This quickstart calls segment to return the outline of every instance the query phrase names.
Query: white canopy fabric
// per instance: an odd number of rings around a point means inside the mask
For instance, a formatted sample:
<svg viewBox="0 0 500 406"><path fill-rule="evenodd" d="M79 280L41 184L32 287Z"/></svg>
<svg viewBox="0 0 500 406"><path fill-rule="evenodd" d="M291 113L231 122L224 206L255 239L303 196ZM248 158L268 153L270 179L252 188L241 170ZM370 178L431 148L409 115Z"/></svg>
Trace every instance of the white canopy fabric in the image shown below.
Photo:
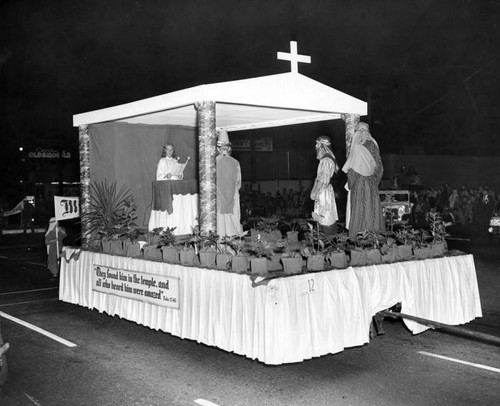
<svg viewBox="0 0 500 406"><path fill-rule="evenodd" d="M197 119L195 102L212 101L216 102L216 120L217 130L222 129L233 131L281 126L286 125L337 119L344 114L367 115L367 103L332 88L298 73L291 72L282 74L198 86L130 103L75 115L73 117L74 126L116 121L131 123L180 125L196 127Z"/></svg>

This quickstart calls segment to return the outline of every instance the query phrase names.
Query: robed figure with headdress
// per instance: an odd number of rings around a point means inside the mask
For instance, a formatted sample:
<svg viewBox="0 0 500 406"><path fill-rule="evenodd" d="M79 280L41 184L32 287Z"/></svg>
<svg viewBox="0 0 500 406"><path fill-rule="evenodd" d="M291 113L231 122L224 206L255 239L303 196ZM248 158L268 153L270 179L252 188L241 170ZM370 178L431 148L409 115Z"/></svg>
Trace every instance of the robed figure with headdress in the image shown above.
<svg viewBox="0 0 500 406"><path fill-rule="evenodd" d="M218 155L216 159L217 189L217 233L220 237L238 235L242 233L240 205L239 190L241 187L241 170L239 162L230 155L232 151L227 132L220 131L217 145Z"/></svg>
<svg viewBox="0 0 500 406"><path fill-rule="evenodd" d="M330 147L331 143L329 138L325 136L319 136L316 141L316 154L319 161L315 182L310 195L311 199L314 200L314 209L312 216L320 225L324 233L329 234L333 234L336 221L338 220L338 214L333 187L331 184L331 179L338 170L336 159Z"/></svg>
<svg viewBox="0 0 500 406"><path fill-rule="evenodd" d="M378 186L381 180L383 173L383 167L377 142L374 139L369 132L369 128L367 123L361 122L357 124L352 140L351 148L346 162L342 169L347 175L347 184L348 196L346 212L346 226L349 231L349 236L356 236L358 232L368 230L377 233L385 231L385 224L381 207Z"/></svg>

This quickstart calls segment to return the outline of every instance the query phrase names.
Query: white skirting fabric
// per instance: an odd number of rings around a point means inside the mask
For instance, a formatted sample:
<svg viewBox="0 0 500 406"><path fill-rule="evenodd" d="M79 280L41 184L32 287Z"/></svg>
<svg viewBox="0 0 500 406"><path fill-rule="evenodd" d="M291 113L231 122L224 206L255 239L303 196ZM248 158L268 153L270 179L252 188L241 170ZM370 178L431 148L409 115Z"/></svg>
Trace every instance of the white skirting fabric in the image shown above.
<svg viewBox="0 0 500 406"><path fill-rule="evenodd" d="M178 194L173 195L172 204L172 213L170 216L166 211L152 210L151 213L148 226L149 232L156 228L175 227L173 234L176 235L181 235L192 234L192 227L196 227L198 224L198 218L199 214L198 207L199 194L189 194L185 195Z"/></svg>
<svg viewBox="0 0 500 406"><path fill-rule="evenodd" d="M61 264L59 299L125 319L178 336L274 365L297 362L331 353L341 352L344 348L362 345L369 342L369 327L373 315L401 301L403 313L453 325L462 324L482 315L477 281L473 257L469 255L321 272L271 279L268 284L253 287L249 276L211 269L204 269L83 251L77 248L66 247ZM172 309L92 290L92 268L94 264L180 278L180 309ZM415 335L428 328L415 322L404 321Z"/></svg>

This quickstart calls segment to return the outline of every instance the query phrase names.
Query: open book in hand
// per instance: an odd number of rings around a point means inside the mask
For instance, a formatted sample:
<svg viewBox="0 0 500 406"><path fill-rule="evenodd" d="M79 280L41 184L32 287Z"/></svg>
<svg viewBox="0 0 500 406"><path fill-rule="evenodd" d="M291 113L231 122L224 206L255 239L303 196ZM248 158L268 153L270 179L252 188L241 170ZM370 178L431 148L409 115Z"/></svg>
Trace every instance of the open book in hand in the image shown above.
<svg viewBox="0 0 500 406"><path fill-rule="evenodd" d="M172 178L177 179L182 179L183 177L183 173L186 166L190 159L188 156L185 163L181 163L177 162L177 163L172 170L171 174Z"/></svg>

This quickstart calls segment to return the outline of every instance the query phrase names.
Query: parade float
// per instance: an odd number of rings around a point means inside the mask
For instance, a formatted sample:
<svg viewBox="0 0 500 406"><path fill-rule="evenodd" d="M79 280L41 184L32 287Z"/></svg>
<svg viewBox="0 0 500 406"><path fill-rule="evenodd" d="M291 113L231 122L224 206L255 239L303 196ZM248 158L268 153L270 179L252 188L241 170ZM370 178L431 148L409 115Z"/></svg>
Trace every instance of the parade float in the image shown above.
<svg viewBox="0 0 500 406"><path fill-rule="evenodd" d="M291 224L286 235L278 234L268 224L247 234L224 239L216 237L216 134L218 130L237 131L328 120L344 120L346 130L346 149L348 153L355 125L367 111L366 103L298 73L296 64L305 58L296 54L296 45L291 43L292 72L262 77L199 86L118 106L76 115L72 118L80 136L82 247L65 247L60 272L60 300L121 317L145 326L274 365L297 362L369 343L373 315L399 304L405 314L453 325L464 324L482 315L474 261L471 255L444 255L434 252L421 261L415 258L417 248L442 243L442 232L425 236L414 230L402 229L392 237L363 233L353 241L341 234L325 240L313 223L307 227L298 239ZM155 166L161 147L167 142L173 143L181 160L191 158L184 170L184 179L175 185L155 184ZM119 196L108 216L119 216L118 227L99 229L99 194ZM405 320L406 327L416 335L429 327L411 320ZM148 231L137 230L134 224L147 225Z"/></svg>

